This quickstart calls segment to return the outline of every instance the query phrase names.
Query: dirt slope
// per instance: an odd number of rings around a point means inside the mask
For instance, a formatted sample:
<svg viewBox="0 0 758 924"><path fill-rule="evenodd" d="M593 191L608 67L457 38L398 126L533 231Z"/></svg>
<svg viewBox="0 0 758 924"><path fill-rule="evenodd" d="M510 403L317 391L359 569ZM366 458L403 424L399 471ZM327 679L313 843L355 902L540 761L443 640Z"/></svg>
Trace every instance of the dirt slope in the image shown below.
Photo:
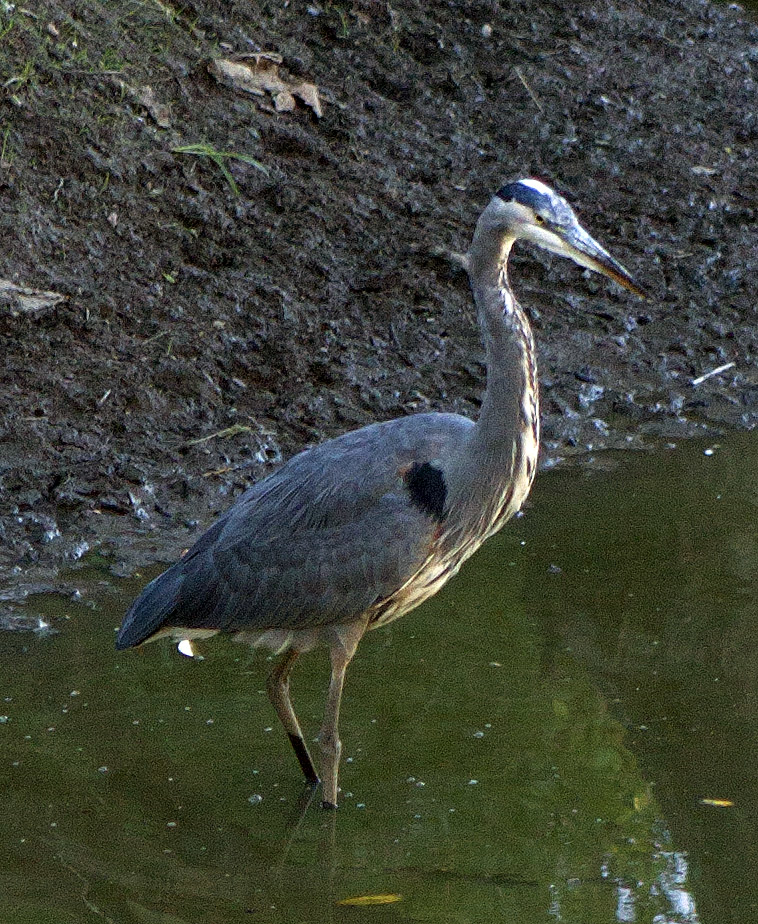
<svg viewBox="0 0 758 924"><path fill-rule="evenodd" d="M0 3L0 280L66 296L58 302L0 290L0 560L8 599L48 583L61 561L74 562L95 545L115 568L174 552L245 484L279 458L347 428L431 407L475 415L485 372L466 279L445 254L465 249L478 213L503 181L531 173L554 183L576 205L586 224L654 293L646 304L556 258L520 253L512 276L522 301L530 307L540 347L545 459L556 460L592 448L653 445L681 437L755 425L758 415L758 249L755 239L758 31L740 11L691 0L633 3L357 2L353 4L216 2L41 2L26 8ZM212 72L214 59L261 52L282 56L253 59L280 83L258 95L233 90ZM694 387L691 379L729 362L736 365ZM320 115L303 83L316 85Z"/></svg>

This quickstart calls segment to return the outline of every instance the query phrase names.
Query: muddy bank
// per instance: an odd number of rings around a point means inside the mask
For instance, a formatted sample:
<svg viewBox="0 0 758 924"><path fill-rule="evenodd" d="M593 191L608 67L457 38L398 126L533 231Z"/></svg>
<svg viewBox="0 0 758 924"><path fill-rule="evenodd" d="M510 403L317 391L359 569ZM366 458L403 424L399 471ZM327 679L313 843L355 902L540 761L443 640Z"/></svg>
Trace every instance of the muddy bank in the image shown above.
<svg viewBox="0 0 758 924"><path fill-rule="evenodd" d="M58 567L87 561L120 574L149 559L173 555L249 481L308 444L375 420L434 408L476 415L485 369L466 279L445 254L465 249L479 212L502 181L530 173L551 181L576 205L587 226L646 284L653 297L645 304L555 258L521 251L514 262L513 283L532 315L540 350L544 429L543 462L556 462L602 448L645 447L754 425L758 419L756 181L758 30L741 11L689 0L640 4L522 3L505 12L494 3L303 5L204 3L117 5L85 1L0 10L1 231L0 278L33 294L4 289L0 296L3 362L0 377L0 566L7 600L55 582ZM263 52L281 86L235 91L209 64L215 58ZM321 112L300 91L314 86ZM693 380L722 365L729 368L694 385ZM35 297L36 289L66 297Z"/></svg>

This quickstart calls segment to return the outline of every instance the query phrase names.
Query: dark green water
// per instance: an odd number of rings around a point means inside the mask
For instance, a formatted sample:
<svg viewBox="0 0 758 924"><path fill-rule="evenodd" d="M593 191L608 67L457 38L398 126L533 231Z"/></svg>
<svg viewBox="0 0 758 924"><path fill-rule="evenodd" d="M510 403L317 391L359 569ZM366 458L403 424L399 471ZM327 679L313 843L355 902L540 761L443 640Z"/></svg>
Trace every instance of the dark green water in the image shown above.
<svg viewBox="0 0 758 924"><path fill-rule="evenodd" d="M609 471L542 473L526 514L486 546L442 593L415 613L365 639L349 673L343 723L343 803L336 817L312 808L295 827L300 784L295 760L262 691L266 656L221 640L201 645L204 660L181 658L169 644L116 655L112 638L127 601L145 579L124 584L120 598L101 594L97 605L41 600L61 630L54 635L3 634L0 644L0 781L4 809L0 818L0 921L38 924L94 921L175 924L179 922L509 922L749 924L758 920L758 701L758 533L758 439L744 437L707 454L695 443L649 457L619 455L600 458ZM294 676L294 701L305 726L318 727L327 675L326 657L312 654ZM343 899L380 894L402 897L392 903L363 907L340 905ZM86 597L98 599L96 570L81 583Z"/></svg>

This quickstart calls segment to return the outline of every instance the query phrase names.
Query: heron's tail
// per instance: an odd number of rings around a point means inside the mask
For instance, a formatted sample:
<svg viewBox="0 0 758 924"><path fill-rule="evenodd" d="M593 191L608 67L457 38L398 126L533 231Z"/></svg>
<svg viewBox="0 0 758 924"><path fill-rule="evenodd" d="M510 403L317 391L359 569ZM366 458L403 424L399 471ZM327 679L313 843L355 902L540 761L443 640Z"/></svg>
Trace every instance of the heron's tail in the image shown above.
<svg viewBox="0 0 758 924"><path fill-rule="evenodd" d="M117 636L116 649L121 650L136 646L145 641L163 626L176 608L182 580L181 571L174 565L149 583L132 605L126 615Z"/></svg>

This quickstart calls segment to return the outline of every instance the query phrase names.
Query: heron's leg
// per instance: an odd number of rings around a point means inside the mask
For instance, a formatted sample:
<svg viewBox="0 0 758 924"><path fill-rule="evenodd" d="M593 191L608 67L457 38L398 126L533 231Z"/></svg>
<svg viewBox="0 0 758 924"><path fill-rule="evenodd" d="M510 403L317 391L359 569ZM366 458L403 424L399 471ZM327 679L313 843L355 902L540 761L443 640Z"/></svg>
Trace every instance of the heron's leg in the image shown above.
<svg viewBox="0 0 758 924"><path fill-rule="evenodd" d="M319 783L319 778L304 739L298 720L291 703L289 692L289 675L300 653L297 649L290 648L274 666L267 680L267 690L269 698L289 738L308 784L314 786Z"/></svg>
<svg viewBox="0 0 758 924"><path fill-rule="evenodd" d="M327 808L337 808L338 774L341 749L338 727L341 698L346 670L366 629L366 620L359 623L335 629L335 639L330 648L330 654L332 670L323 723L319 737L319 741L322 754L323 796L322 807Z"/></svg>

